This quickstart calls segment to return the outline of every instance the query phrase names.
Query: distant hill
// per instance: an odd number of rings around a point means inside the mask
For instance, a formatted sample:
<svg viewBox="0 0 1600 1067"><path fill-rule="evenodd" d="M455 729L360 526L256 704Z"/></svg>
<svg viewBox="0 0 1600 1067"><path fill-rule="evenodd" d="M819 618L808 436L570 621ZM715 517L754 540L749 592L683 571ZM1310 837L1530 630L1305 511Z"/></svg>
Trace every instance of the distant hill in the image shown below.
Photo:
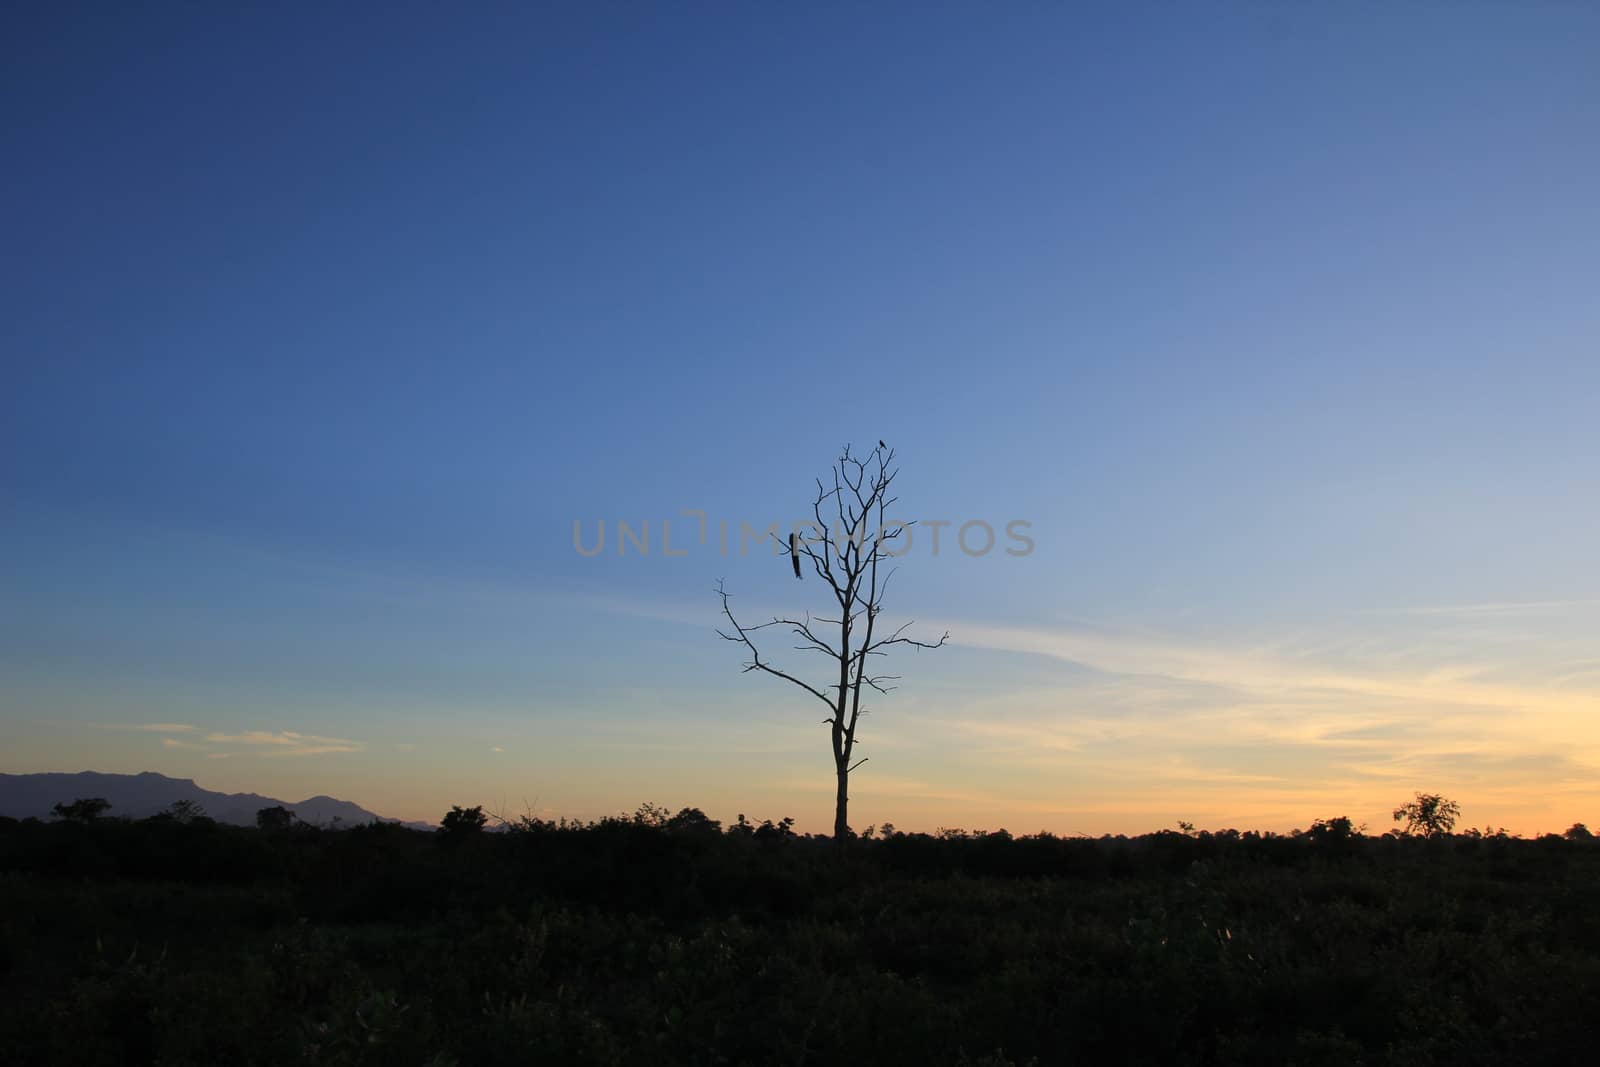
<svg viewBox="0 0 1600 1067"><path fill-rule="evenodd" d="M192 800L217 822L253 826L258 809L280 805L294 812L301 821L322 827L363 825L375 821L390 821L349 801L319 795L298 802L247 793L233 794L202 789L192 779L179 779L152 772L129 775L86 771L79 773L0 774L0 816L49 818L53 805L79 798L102 797L111 803L109 817L143 818L159 813L178 800Z"/></svg>

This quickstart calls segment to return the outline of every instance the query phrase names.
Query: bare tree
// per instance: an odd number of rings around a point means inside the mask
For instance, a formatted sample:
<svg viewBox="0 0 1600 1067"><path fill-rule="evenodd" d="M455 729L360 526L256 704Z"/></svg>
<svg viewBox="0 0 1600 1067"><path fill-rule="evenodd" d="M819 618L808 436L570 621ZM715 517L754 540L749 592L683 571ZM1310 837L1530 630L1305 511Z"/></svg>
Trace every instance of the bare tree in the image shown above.
<svg viewBox="0 0 1600 1067"><path fill-rule="evenodd" d="M777 546L791 557L797 577L804 559L831 592L837 617L774 617L769 621L745 627L735 618L725 586L719 582L718 591L731 632L717 631L723 639L743 644L750 654L744 671L763 671L803 689L825 705L836 772L835 839L848 838L848 783L850 774L867 759L854 759L864 689L886 694L900 676L870 673L874 660L896 645L928 650L946 644L948 633L929 643L905 636L911 622L887 632L878 628L883 598L895 570L889 565L908 525L887 520L887 510L899 499L889 494L899 469L893 466L895 453L881 442L864 458L857 458L847 445L831 471L832 487L817 479L813 509L816 536L804 538L791 534L786 545L780 538ZM795 650L820 654L830 660L829 681L815 685L765 659L756 641L761 631L776 627L798 638Z"/></svg>

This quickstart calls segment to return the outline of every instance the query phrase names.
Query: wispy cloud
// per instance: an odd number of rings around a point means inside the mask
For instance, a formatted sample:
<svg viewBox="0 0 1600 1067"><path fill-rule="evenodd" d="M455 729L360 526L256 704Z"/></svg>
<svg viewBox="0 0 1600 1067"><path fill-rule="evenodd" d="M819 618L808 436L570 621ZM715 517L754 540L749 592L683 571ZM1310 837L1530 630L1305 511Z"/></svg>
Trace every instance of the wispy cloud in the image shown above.
<svg viewBox="0 0 1600 1067"><path fill-rule="evenodd" d="M1563 725L1590 724L1599 694L1560 688L1485 683L1472 680L1489 672L1489 665L1465 667L1455 663L1435 664L1420 672L1362 670L1327 662L1282 646L1245 647L1046 629L969 624L949 627L960 644L989 649L1044 655L1115 675L1152 677L1221 686L1260 699L1290 699L1337 695L1374 702L1531 712L1560 721Z"/></svg>
<svg viewBox="0 0 1600 1067"><path fill-rule="evenodd" d="M216 731L198 735L199 728L188 724L142 724L136 726L111 728L182 735L161 737L161 746L170 750L203 753L207 759L225 759L237 754L233 750L241 747L261 757L314 756L358 752L366 749L365 743L355 740L289 731L251 730L235 733Z"/></svg>
<svg viewBox="0 0 1600 1067"><path fill-rule="evenodd" d="M1370 610L1367 614L1415 616L1448 616L1471 617L1533 614L1563 611L1581 608L1600 607L1600 600L1588 599L1573 600L1515 601L1466 604L1421 606Z"/></svg>
<svg viewBox="0 0 1600 1067"><path fill-rule="evenodd" d="M1028 685L1000 682L989 692L958 691L939 695L911 714L890 713L878 724L937 758L958 750L964 770L1002 796L1004 809L1061 817L1176 813L1218 824L1256 822L1292 824L1342 808L1368 819L1379 817L1373 798L1415 787L1447 788L1476 807L1528 813L1529 797L1600 798L1600 679L1590 658L1555 658L1543 644L1501 640L1507 631L1463 630L1441 617L1442 630L1408 628L1403 640L1387 643L1377 634L1235 642L1083 627L1021 627L940 621L962 647L989 652L1038 656L1073 666L1057 674L1028 671Z"/></svg>
<svg viewBox="0 0 1600 1067"><path fill-rule="evenodd" d="M345 739L298 733L293 731L269 731L255 730L236 734L218 733L207 734L206 741L212 744L241 745L254 748L262 757L309 756L362 751L366 747L361 742Z"/></svg>
<svg viewBox="0 0 1600 1067"><path fill-rule="evenodd" d="M974 790L952 789L918 779L862 773L851 778L851 798L882 797L913 804L920 802L950 802L977 809L988 809L998 805L997 797L991 793ZM806 792L817 788L816 778L794 777L762 783L766 788L782 791Z"/></svg>
<svg viewBox="0 0 1600 1067"><path fill-rule="evenodd" d="M148 734L162 734L160 745L169 751L201 753L208 759L230 759L240 749L263 758L302 757L344 754L366 751L366 743L358 740L284 730L207 731L192 723L156 722L152 723L96 723L94 728ZM416 745L395 745L400 750L414 749Z"/></svg>
<svg viewBox="0 0 1600 1067"><path fill-rule="evenodd" d="M99 725L102 729L124 730L140 732L169 734L194 732L197 728L193 725L182 723L149 723L141 724L105 723Z"/></svg>

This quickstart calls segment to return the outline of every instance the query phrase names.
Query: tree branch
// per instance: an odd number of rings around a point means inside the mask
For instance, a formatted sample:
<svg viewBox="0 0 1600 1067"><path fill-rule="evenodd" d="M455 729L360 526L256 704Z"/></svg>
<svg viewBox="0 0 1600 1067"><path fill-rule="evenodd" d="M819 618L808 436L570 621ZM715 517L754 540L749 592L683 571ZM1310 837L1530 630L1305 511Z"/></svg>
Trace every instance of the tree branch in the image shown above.
<svg viewBox="0 0 1600 1067"><path fill-rule="evenodd" d="M822 701L831 709L835 709L835 702L810 684L768 664L762 662L759 650L749 636L747 630L738 623L729 606L730 595L726 593L723 583L719 581L717 590L722 600L724 614L735 631L734 635L728 634L719 629L717 633L722 639L741 643L751 651L752 661L744 666L745 672L760 670L785 680L807 691Z"/></svg>

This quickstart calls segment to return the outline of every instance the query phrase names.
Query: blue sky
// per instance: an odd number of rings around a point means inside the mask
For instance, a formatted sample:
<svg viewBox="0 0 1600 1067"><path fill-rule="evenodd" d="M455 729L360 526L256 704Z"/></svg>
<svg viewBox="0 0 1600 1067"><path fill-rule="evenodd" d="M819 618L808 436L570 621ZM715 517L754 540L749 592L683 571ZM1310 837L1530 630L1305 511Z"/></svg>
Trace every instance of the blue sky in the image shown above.
<svg viewBox="0 0 1600 1067"><path fill-rule="evenodd" d="M614 5L498 7L12 9L0 39L5 256L0 257L0 743L7 770L165 770L219 788L346 796L390 814L430 819L452 802L593 816L651 800L825 825L831 793L826 738L793 693L737 672L737 653L713 638L719 577L754 611L817 595L767 556L579 557L572 522L694 525L680 509L758 525L796 518L839 445L887 439L901 455L904 518L1031 522L1032 555L910 555L892 608L952 632L952 648L916 659L864 732L873 761L854 789L856 821L1100 832L1195 821L1284 828L1343 811L1375 820L1418 787L1458 794L1469 818L1529 830L1599 814L1599 538L1600 14L1575 5L1216 5L769 7L728 4L669 11Z"/></svg>

